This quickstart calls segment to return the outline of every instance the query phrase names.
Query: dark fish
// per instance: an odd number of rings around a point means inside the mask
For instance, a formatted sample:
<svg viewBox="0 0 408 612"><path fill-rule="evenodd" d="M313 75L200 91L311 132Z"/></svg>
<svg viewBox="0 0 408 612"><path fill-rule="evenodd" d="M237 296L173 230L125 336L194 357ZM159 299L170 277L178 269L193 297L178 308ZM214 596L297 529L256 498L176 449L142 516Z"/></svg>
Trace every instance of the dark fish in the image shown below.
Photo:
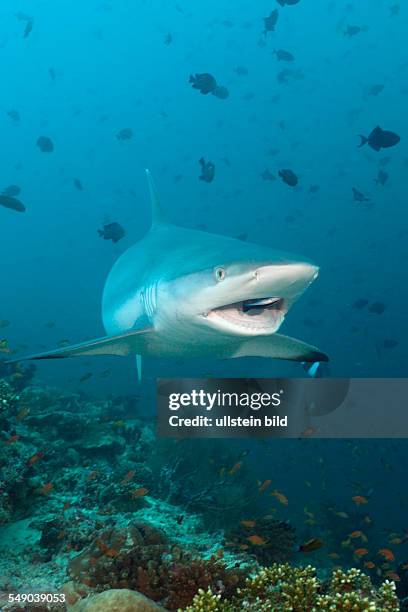
<svg viewBox="0 0 408 612"><path fill-rule="evenodd" d="M309 188L309 192L312 194L316 194L320 189L320 186L318 185L311 185Z"/></svg>
<svg viewBox="0 0 408 612"><path fill-rule="evenodd" d="M394 16L399 15L400 11L400 6L399 4L395 4L391 6L390 7L390 16Z"/></svg>
<svg viewBox="0 0 408 612"><path fill-rule="evenodd" d="M211 93L215 96L220 99L225 99L229 97L229 90L224 86L218 86L217 84L217 86Z"/></svg>
<svg viewBox="0 0 408 612"><path fill-rule="evenodd" d="M23 36L25 38L27 38L29 36L33 29L33 25L34 23L32 19L28 21L27 21Z"/></svg>
<svg viewBox="0 0 408 612"><path fill-rule="evenodd" d="M294 77L296 73L293 70L286 68L282 70L277 74L277 78L278 82L283 84L288 82L288 81L290 77Z"/></svg>
<svg viewBox="0 0 408 612"><path fill-rule="evenodd" d="M381 169L378 171L377 178L373 180L378 184L384 186L388 180L389 176L387 172Z"/></svg>
<svg viewBox="0 0 408 612"><path fill-rule="evenodd" d="M165 37L164 42L165 45L168 46L173 42L173 37L171 33L167 33Z"/></svg>
<svg viewBox="0 0 408 612"><path fill-rule="evenodd" d="M215 164L209 161L207 163L203 157L201 158L200 158L199 162L201 166L201 171L200 180L210 183L213 181L215 174Z"/></svg>
<svg viewBox="0 0 408 612"><path fill-rule="evenodd" d="M110 240L115 243L122 239L125 235L125 230L118 222L114 222L104 225L102 230L98 230L98 234L105 240Z"/></svg>
<svg viewBox="0 0 408 612"><path fill-rule="evenodd" d="M118 132L116 136L118 140L124 141L132 139L133 135L133 130L130 128L123 128Z"/></svg>
<svg viewBox="0 0 408 612"><path fill-rule="evenodd" d="M352 188L354 200L361 203L362 202L369 202L370 200L370 198L368 198L361 192L355 188L354 187Z"/></svg>
<svg viewBox="0 0 408 612"><path fill-rule="evenodd" d="M368 92L368 95L375 96L379 95L384 89L386 87L382 84L377 84L372 86L371 86Z"/></svg>
<svg viewBox="0 0 408 612"><path fill-rule="evenodd" d="M49 153L54 151L54 146L52 140L48 137L44 136L40 136L37 141L37 145L41 152L45 153Z"/></svg>
<svg viewBox="0 0 408 612"><path fill-rule="evenodd" d="M369 304L369 300L362 298L361 298L354 302L353 307L354 308L359 309L359 310L363 308Z"/></svg>
<svg viewBox="0 0 408 612"><path fill-rule="evenodd" d="M10 197L14 197L18 196L21 192L21 188L19 186L15 185L10 185L3 190L2 195L8 196Z"/></svg>
<svg viewBox="0 0 408 612"><path fill-rule="evenodd" d="M243 76L248 75L248 69L242 66L239 66L235 68L234 71L237 75Z"/></svg>
<svg viewBox="0 0 408 612"><path fill-rule="evenodd" d="M370 147L376 151L379 151L383 148L387 148L392 147L396 145L400 142L400 136L392 131L383 130L378 126L370 133L371 134L367 137L360 135L361 142L359 146L360 147L364 146L367 142Z"/></svg>
<svg viewBox="0 0 408 612"><path fill-rule="evenodd" d="M369 312L377 314L383 314L386 309L387 305L381 302L374 302L368 307Z"/></svg>
<svg viewBox="0 0 408 612"><path fill-rule="evenodd" d="M0 195L0 205L7 208L14 210L18 212L24 212L26 209L22 202L14 197L12 197L5 195Z"/></svg>
<svg viewBox="0 0 408 612"><path fill-rule="evenodd" d="M215 78L209 73L197 73L194 75L190 75L189 81L194 89L198 89L202 94L206 95L213 92L217 87L217 83Z"/></svg>
<svg viewBox="0 0 408 612"><path fill-rule="evenodd" d="M285 183L292 187L295 187L298 183L298 179L297 175L291 170L289 169L283 169L279 171L279 175Z"/></svg>
<svg viewBox="0 0 408 612"><path fill-rule="evenodd" d="M80 180L76 178L75 178L73 182L74 182L74 186L80 191L83 191L83 186Z"/></svg>
<svg viewBox="0 0 408 612"><path fill-rule="evenodd" d="M17 110L13 109L9 111L8 110L7 114L10 118L11 119L16 122L19 122L21 117L20 118L20 114Z"/></svg>
<svg viewBox="0 0 408 612"><path fill-rule="evenodd" d="M286 6L292 6L297 4L301 1L299 0L277 0L278 4L280 4L283 8L286 4Z"/></svg>
<svg viewBox="0 0 408 612"><path fill-rule="evenodd" d="M87 372L80 377L79 382L84 382L92 377L92 373L91 372Z"/></svg>
<svg viewBox="0 0 408 612"><path fill-rule="evenodd" d="M265 37L269 31L270 32L274 31L279 18L279 11L276 9L271 12L269 16L263 19L265 26L264 32Z"/></svg>
<svg viewBox="0 0 408 612"><path fill-rule="evenodd" d="M281 49L275 49L274 52L278 60L278 61L282 61L291 62L295 60L295 57L289 52L285 50Z"/></svg>
<svg viewBox="0 0 408 612"><path fill-rule="evenodd" d="M386 349L392 349L397 347L399 343L399 342L393 339L385 339L383 343L383 347Z"/></svg>
<svg viewBox="0 0 408 612"><path fill-rule="evenodd" d="M56 77L55 71L52 67L50 68L49 69L49 74L52 81L55 81Z"/></svg>
<svg viewBox="0 0 408 612"><path fill-rule="evenodd" d="M354 26L348 25L344 33L345 37L346 36L352 37L358 34L362 31L363 31L363 28L358 26Z"/></svg>
<svg viewBox="0 0 408 612"><path fill-rule="evenodd" d="M274 181L276 180L276 176L268 169L265 169L261 175L261 176L264 181Z"/></svg>
<svg viewBox="0 0 408 612"><path fill-rule="evenodd" d="M303 544L299 546L299 552L308 553L312 552L319 549L324 546L324 544L320 539L316 538L312 538Z"/></svg>

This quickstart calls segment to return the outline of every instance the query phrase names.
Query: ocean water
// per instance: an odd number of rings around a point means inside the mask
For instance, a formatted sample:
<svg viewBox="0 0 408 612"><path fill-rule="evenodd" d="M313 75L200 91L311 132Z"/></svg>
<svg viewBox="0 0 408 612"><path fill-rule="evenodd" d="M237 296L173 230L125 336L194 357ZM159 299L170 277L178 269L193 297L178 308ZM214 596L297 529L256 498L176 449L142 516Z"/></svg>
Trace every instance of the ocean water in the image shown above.
<svg viewBox="0 0 408 612"><path fill-rule="evenodd" d="M407 205L408 64L406 55L407 5L396 0L301 0L293 7L274 2L155 0L2 0L0 8L1 132L0 191L18 185L24 213L0 204L0 335L5 359L43 351L103 336L101 301L104 282L114 262L150 229L151 213L144 169L151 170L167 218L176 225L216 233L300 255L321 267L319 277L291 309L280 331L321 348L330 358L327 374L332 377L403 378L407 375L408 222ZM321 538L325 547L302 558L293 551L291 563L314 562L324 573L337 564L364 568L377 585L390 572L397 573L401 598L408 590L406 516L406 441L351 440L205 441L198 445L170 445L152 437L134 458L127 434L121 452L89 453L83 444L70 468L63 458L70 445L69 418L51 432L30 419L51 409L59 393L78 398L78 422L87 430L86 411L120 437L129 422L145 434L155 423L155 384L157 377L305 377L300 363L256 358L229 360L143 358L143 379L138 381L134 358L105 357L35 362L35 374L21 383L1 361L0 374L33 403L29 416L17 418L24 407L14 406L1 422L0 479L6 496L0 530L54 511L66 502L94 516L117 495L103 489L102 473L120 482L124 473L146 469L149 485L136 475L138 488L146 487L153 501L136 508L115 505L116 526L137 511L160 527L173 516L167 507L160 524L159 503L172 504L191 532L190 514L196 516L212 545L228 548L224 538L230 506L238 508L233 520L256 520L269 513L296 528L295 549L310 538ZM25 494L16 497L7 487L9 462L25 462L51 444L53 457L19 474ZM360 148L360 134L368 137L377 125L401 137L397 145L377 151L367 144ZM85 549L85 541L74 552L56 547L40 562L33 584L46 590L49 564ZM205 95L191 86L190 75L210 73L229 96ZM11 588L15 571L4 544L1 591ZM98 232L108 223L120 223L126 235L117 242L102 239ZM202 158L216 165L211 183L200 179ZM25 497L51 480L55 491L36 494L31 508ZM295 188L282 181L281 169L291 169L299 179ZM174 487L171 494L159 483L171 464ZM65 475L69 469L78 474L71 501ZM267 17L279 10L275 30L264 32ZM37 140L43 136L52 140L53 151L42 152ZM100 475L91 492L86 478L94 471ZM394 560L381 559L380 549L391 549ZM77 413L61 399L57 411ZM278 49L291 53L291 61L278 60ZM24 559L26 571L34 563L26 549ZM55 398L38 402L39 389ZM271 479L265 495L259 495L259 486ZM188 461L195 465L194 477L188 474ZM358 495L367 500L360 505L351 499ZM12 589L30 589L17 581ZM5 444L14 435L20 436L15 443ZM363 567L369 558L376 567ZM50 585L59 589L63 578ZM360 546L369 552L355 555ZM42 546L33 544L32 555Z"/></svg>

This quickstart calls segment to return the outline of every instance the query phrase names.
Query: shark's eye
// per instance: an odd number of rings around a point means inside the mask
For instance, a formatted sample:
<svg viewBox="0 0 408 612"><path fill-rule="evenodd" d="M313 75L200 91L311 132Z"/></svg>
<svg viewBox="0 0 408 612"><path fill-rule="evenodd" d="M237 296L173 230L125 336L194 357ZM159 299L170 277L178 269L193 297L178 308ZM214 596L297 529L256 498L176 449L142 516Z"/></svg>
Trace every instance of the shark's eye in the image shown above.
<svg viewBox="0 0 408 612"><path fill-rule="evenodd" d="M216 267L214 273L215 273L215 277L217 281L223 281L226 275L225 269L221 267Z"/></svg>

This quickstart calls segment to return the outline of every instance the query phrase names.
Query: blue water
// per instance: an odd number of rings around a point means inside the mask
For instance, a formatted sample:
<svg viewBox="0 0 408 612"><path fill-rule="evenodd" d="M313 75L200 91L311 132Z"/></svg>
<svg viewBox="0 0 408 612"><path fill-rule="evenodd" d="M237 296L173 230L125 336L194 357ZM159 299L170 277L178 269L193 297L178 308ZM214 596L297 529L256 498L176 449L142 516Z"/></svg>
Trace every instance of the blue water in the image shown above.
<svg viewBox="0 0 408 612"><path fill-rule="evenodd" d="M302 0L294 7L279 7L275 2L148 0L2 0L0 8L0 76L3 88L0 105L0 190L12 184L20 185L25 214L0 207L0 319L11 321L0 333L20 355L55 348L60 341L78 342L104 335L100 307L104 280L118 256L143 236L150 226L150 208L144 169L151 169L167 216L176 224L236 237L247 233L247 240L309 257L320 266L320 276L289 313L281 332L318 346L330 356L330 376L371 377L403 377L407 375L408 153L408 99L406 42L408 7L401 1L399 15L391 15L392 0ZM357 492L370 498L370 515L377 515L375 542L385 545L379 534L406 527L406 446L400 443L280 441L273 449L255 448L247 462L255 478L274 478L273 487L286 492L291 504L285 517L297 520L304 505L317 514L325 504L352 514L355 509L350 500ZM139 393L152 397L156 376L304 376L300 364L268 360L169 362L145 358L142 386L138 386L133 359L101 358L38 363L35 382L96 395ZM376 152L368 147L358 148L360 133L367 136L377 124L402 136L395 148ZM189 84L189 74L209 72L230 91L227 100L203 95ZM117 244L100 239L96 231L108 222L119 222L127 232ZM260 176L267 168L275 177L282 168L291 168L299 177L299 186L293 189L280 180L266 181ZM210 185L199 180L201 157L216 163L215 179ZM280 15L275 32L263 36L263 18L278 6ZM385 304L381 315L353 305L359 299ZM40 136L50 136L56 149L47 155L35 145ZM19 10L33 18L33 31L24 39L25 21L15 17ZM296 56L293 63L278 62L273 49L284 49ZM370 199L369 205L353 201L353 186ZM381 167L390 175L384 187L374 182ZM132 128L133 138L122 142L116 135L124 128ZM285 83L279 83L278 74L287 67L294 72ZM354 37L344 35L348 25L364 28ZM300 536L311 537L319 530L300 527ZM369 95L375 84L385 85L381 94ZM17 122L7 114L13 109L21 115ZM89 371L94 375L83 383L78 380ZM84 190L75 188L74 179L80 179ZM244 67L248 74L237 74L236 67Z"/></svg>
<svg viewBox="0 0 408 612"><path fill-rule="evenodd" d="M7 335L12 345L25 344L31 352L42 344L52 349L61 338L75 342L103 334L99 307L104 280L115 259L148 229L150 213L143 168L151 168L169 217L178 224L236 236L246 232L250 240L310 257L322 267L319 279L295 307L285 322L284 332L318 345L330 355L332 375L377 376L403 376L406 372L407 286L404 280L407 259L406 170L407 165L406 62L404 44L407 10L403 5L399 16L390 16L389 1L348 3L315 1L282 8L275 33L262 37L263 19L274 7L269 1L259 4L215 2L200 4L157 2L89 2L79 5L61 2L2 2L0 38L3 91L0 117L2 136L0 185L19 184L27 211L23 215L1 208L0 272L2 280L1 318L12 320ZM402 136L399 146L378 153L368 148L358 149L359 133L367 135L378 124ZM228 372L296 375L298 366L254 360L227 366ZM209 72L231 92L227 100L201 94L187 83L190 73ZM95 231L107 221L118 221L126 228L126 237L116 245L101 240ZM260 175L267 168L276 175L281 167L290 167L299 175L299 186L295 191L280 181L263 181ZM198 180L200 156L216 163L216 177L210 185ZM358 298L384 302L387 308L381 316L352 308ZM115 369L116 385L127 385L133 366L123 360ZM384 169L391 175L386 186L375 185L379 161L388 155L392 159ZM46 364L39 369L46 380L61 380L61 364ZM50 136L56 149L52 154L41 153L35 143L40 135ZM15 17L17 10L33 17L33 31L23 39L25 23ZM353 201L352 186L372 199L372 209ZM277 62L274 49L287 49L296 57L293 63ZM85 366L72 363L63 365L64 378L77 376ZM287 67L301 76L279 84L277 74ZM133 131L133 139L119 142L116 133L129 126ZM343 34L349 24L368 28L351 38ZM224 373L226 365L211 363L197 369ZM384 83L384 90L375 97L367 93L371 85ZM395 339L399 345L389 351L382 348L384 339ZM154 377L162 368L150 363L146 374ZM15 108L22 118L14 123L6 113ZM83 182L83 192L74 188L74 177ZM248 75L236 75L238 65L247 68ZM310 185L320 185L317 194L309 194ZM56 321L53 329L43 328L46 321ZM165 45L166 34L171 33L172 43Z"/></svg>

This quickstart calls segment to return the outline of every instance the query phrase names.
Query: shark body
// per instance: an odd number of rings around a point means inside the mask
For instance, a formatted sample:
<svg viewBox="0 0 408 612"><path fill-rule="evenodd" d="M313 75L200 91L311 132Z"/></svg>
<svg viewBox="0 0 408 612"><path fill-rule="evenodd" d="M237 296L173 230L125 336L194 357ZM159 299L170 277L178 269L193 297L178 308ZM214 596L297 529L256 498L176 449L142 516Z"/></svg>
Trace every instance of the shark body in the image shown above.
<svg viewBox="0 0 408 612"><path fill-rule="evenodd" d="M194 357L207 356L221 359L252 356L287 359L304 362L326 362L329 358L315 347L298 340L277 333L289 309L318 275L318 268L312 263L269 248L214 234L174 226L163 219L158 198L149 171L146 171L149 185L152 207L152 226L144 238L124 252L112 267L105 284L102 302L102 318L106 333L105 337L47 352L29 356L24 359L45 359L108 354L125 356L131 354L161 357Z"/></svg>

